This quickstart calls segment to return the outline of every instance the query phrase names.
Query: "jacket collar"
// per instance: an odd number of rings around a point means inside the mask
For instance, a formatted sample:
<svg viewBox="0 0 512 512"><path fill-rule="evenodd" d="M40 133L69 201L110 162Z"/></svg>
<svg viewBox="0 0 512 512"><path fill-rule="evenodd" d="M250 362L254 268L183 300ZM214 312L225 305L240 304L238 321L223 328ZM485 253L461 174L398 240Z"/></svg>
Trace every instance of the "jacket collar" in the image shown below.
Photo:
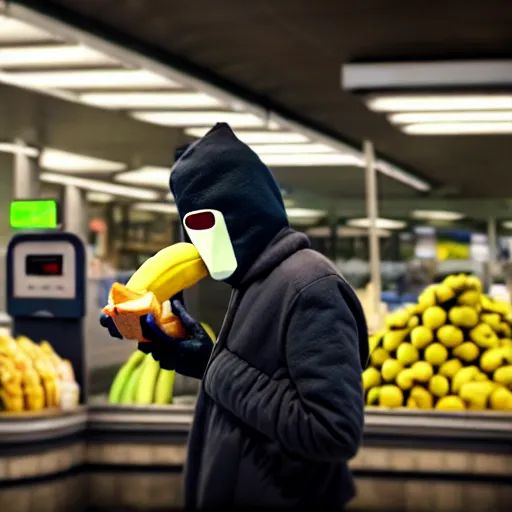
<svg viewBox="0 0 512 512"><path fill-rule="evenodd" d="M296 231L290 227L286 227L275 236L241 280L240 287L244 287L267 274L273 270L294 253L310 247L310 243L308 237L304 234Z"/></svg>

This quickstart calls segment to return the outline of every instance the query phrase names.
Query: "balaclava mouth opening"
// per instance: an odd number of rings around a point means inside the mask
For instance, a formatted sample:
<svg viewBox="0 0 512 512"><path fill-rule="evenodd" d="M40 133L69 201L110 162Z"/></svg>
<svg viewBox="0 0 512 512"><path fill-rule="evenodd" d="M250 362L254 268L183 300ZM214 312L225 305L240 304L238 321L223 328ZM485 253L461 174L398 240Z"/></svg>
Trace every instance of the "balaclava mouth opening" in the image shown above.
<svg viewBox="0 0 512 512"><path fill-rule="evenodd" d="M275 235L289 224L279 186L269 169L249 147L238 139L227 124L219 123L202 138L189 146L174 164L171 174L170 185L182 223L187 231L186 216L193 213L204 213L201 223L207 222L204 234L197 234L189 229L186 238L193 242L207 264L211 263L212 268L224 268L215 277L236 287L246 273ZM224 232L228 235L236 265L234 272L226 278L222 278L222 273L233 267ZM208 229L207 212L215 217L216 233ZM225 222L225 231L220 225Z"/></svg>

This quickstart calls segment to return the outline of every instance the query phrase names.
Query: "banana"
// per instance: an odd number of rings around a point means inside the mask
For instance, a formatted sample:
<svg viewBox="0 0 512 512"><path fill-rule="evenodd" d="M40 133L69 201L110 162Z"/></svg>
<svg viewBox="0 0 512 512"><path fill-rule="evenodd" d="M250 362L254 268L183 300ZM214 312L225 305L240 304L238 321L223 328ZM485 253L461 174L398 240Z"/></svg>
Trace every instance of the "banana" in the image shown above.
<svg viewBox="0 0 512 512"><path fill-rule="evenodd" d="M160 366L158 362L154 360L153 355L148 354L145 359L141 370L141 374L135 395L135 403L142 405L149 405L153 403L155 392L155 388L160 370Z"/></svg>
<svg viewBox="0 0 512 512"><path fill-rule="evenodd" d="M144 262L128 281L127 288L134 291L152 291L160 303L164 302L177 293L191 286L208 275L207 269L196 248L191 243L180 242L161 250L155 255Z"/></svg>
<svg viewBox="0 0 512 512"><path fill-rule="evenodd" d="M192 286L208 275L208 271L196 248L190 243L181 242L161 250L154 256L145 261L133 275L125 286L115 282L110 291L108 304L103 308L103 312L112 318L117 328L124 338L145 341L140 324L140 316L152 313L165 331L174 336L186 335L180 328L182 323L171 314L166 315L162 309L162 304L177 293Z"/></svg>
<svg viewBox="0 0 512 512"><path fill-rule="evenodd" d="M120 402L122 392L130 376L133 372L143 361L146 356L142 351L136 350L130 357L126 363L119 370L111 386L108 399L110 403L115 404Z"/></svg>
<svg viewBox="0 0 512 512"><path fill-rule="evenodd" d="M119 401L120 404L130 404L134 403L136 394L137 388L144 365L144 363L139 366L132 372L127 381L127 382L122 391Z"/></svg>
<svg viewBox="0 0 512 512"><path fill-rule="evenodd" d="M173 399L174 384L176 372L175 371L160 369L156 384L154 398L154 403L160 405L171 404Z"/></svg>
<svg viewBox="0 0 512 512"><path fill-rule="evenodd" d="M24 398L22 394L16 395L12 395L8 393L4 390L0 389L0 400L1 408L7 412L13 412L15 413L24 411Z"/></svg>

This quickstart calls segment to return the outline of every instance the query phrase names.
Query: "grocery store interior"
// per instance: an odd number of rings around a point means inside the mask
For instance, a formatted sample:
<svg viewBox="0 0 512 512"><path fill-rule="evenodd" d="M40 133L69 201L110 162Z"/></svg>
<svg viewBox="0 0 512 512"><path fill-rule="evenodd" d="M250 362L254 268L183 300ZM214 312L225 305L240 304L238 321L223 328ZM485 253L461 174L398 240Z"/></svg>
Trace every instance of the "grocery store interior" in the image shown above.
<svg viewBox="0 0 512 512"><path fill-rule="evenodd" d="M137 342L112 338L99 321L113 283L126 284L140 265L161 250L183 240L182 227L168 180L181 148L201 138L217 122L226 122L272 171L280 187L291 226L309 237L312 247L332 261L359 296L369 326L371 357L362 379L366 405L364 437L360 451L350 462L358 493L347 509L357 511L506 511L512 502L512 58L512 4L510 0L433 2L301 0L190 2L166 0L0 0L0 510L5 512L178 510L183 504L183 469L200 381L173 373L165 394L157 391L159 379L170 378L162 369L143 380L148 357L137 351ZM232 289L208 276L184 291L185 306L216 338L221 328Z"/></svg>

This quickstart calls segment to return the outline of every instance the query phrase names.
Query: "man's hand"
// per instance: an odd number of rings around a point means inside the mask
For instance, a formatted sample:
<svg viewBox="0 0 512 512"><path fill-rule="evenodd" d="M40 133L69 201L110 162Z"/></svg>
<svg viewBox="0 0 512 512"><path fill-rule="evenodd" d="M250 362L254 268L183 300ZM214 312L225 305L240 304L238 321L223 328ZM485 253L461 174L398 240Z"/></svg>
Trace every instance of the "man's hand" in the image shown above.
<svg viewBox="0 0 512 512"><path fill-rule="evenodd" d="M188 312L179 299L171 299L171 307L173 314L179 318L183 325L189 336L185 339L178 339L168 336L159 326L152 313L141 319L142 328L144 335L151 342L145 342L139 343L139 349L147 353L151 353L155 359L160 362L162 368L174 370L178 368L182 360L185 353L195 354L199 355L205 352L209 355L213 347L213 342L201 325Z"/></svg>
<svg viewBox="0 0 512 512"><path fill-rule="evenodd" d="M213 347L213 341L198 321L189 314L181 301L176 298L170 300L173 314L179 318L188 334L187 338L183 339L174 338L166 334L160 327L152 314L141 317L141 325L144 336L149 342L138 342L138 349L146 353L151 353L154 359L160 363L161 369L174 370L183 375L201 379L208 363ZM101 325L107 328L111 336L123 339L111 318L104 314L100 319Z"/></svg>

